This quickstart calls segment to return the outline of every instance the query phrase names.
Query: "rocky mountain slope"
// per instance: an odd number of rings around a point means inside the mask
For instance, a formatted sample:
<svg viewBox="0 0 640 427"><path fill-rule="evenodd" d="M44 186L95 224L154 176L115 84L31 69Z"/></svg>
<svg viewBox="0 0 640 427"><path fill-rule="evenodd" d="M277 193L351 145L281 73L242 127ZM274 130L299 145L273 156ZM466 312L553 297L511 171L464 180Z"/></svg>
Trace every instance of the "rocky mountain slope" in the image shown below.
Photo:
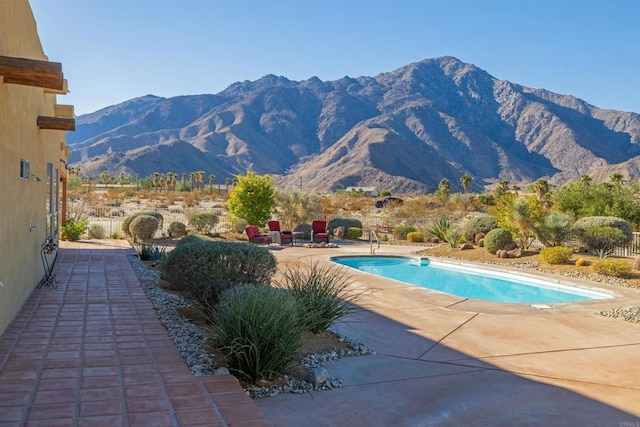
<svg viewBox="0 0 640 427"><path fill-rule="evenodd" d="M526 87L495 78L483 70L448 56L416 62L376 77L344 78L326 83L315 77L299 82L271 75L255 81L237 82L216 95L181 96L168 99L147 95L76 118L76 132L68 134L72 166L80 166L83 173L98 176L101 171L145 176L155 172L189 172L203 170L216 176L216 183L248 170L274 175L280 185L293 185L324 192L350 186L373 186L399 192L433 192L442 178L448 178L457 190L460 178L465 172L474 177L475 191L505 178L513 184L526 184L543 177L558 185L588 173L596 179L605 179L614 171L631 178L640 174L640 114L600 109L574 97Z"/></svg>

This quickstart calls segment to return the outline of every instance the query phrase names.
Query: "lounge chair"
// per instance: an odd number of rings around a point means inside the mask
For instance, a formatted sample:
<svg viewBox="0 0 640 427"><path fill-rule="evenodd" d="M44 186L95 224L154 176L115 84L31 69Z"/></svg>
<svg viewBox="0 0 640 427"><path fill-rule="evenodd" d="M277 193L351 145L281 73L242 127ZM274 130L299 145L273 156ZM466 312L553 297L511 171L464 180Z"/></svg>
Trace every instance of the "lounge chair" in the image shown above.
<svg viewBox="0 0 640 427"><path fill-rule="evenodd" d="M250 242L258 244L270 244L272 241L271 235L265 235L261 234L259 229L256 225L247 226L245 230Z"/></svg>
<svg viewBox="0 0 640 427"><path fill-rule="evenodd" d="M312 220L311 238L311 242L314 243L321 241L329 242L329 235L327 231L327 222L320 220Z"/></svg>
<svg viewBox="0 0 640 427"><path fill-rule="evenodd" d="M280 233L276 235L279 237L281 245L288 244L293 244L294 237L292 231L281 231L280 225L279 221L274 220L268 221L267 225L273 237L273 233ZM272 237L272 240L277 240Z"/></svg>

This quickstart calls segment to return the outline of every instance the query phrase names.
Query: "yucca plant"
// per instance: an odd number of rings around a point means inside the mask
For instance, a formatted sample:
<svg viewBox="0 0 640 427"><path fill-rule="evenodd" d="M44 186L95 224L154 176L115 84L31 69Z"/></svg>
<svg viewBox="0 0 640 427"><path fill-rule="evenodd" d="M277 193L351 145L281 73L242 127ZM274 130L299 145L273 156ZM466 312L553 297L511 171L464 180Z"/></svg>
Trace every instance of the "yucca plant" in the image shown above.
<svg viewBox="0 0 640 427"><path fill-rule="evenodd" d="M430 224L427 228L427 232L441 241L447 241L446 235L453 226L452 221L445 217L439 217L434 223Z"/></svg>
<svg viewBox="0 0 640 427"><path fill-rule="evenodd" d="M254 383L260 380L271 380L285 374L295 360L302 341L305 325L299 318L300 313L296 301L289 293L279 289L261 285L244 285L226 290L221 294L219 302L209 310L207 317L212 335L222 348L227 358L229 369L243 379Z"/></svg>
<svg viewBox="0 0 640 427"><path fill-rule="evenodd" d="M325 331L332 325L349 315L355 308L355 304L363 293L349 290L351 280L345 273L345 268L328 265L321 266L317 263L312 263L307 268L299 265L295 268L288 268L283 272L281 280L277 281L277 286L288 291L297 302L300 312L300 317L305 324L306 330L315 333Z"/></svg>

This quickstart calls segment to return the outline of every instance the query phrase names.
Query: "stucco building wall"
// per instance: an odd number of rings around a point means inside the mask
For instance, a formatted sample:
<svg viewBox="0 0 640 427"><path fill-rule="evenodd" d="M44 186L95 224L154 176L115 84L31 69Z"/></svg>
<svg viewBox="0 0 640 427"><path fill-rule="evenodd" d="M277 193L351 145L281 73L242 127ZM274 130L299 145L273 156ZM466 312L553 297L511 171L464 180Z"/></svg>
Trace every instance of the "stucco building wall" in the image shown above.
<svg viewBox="0 0 640 427"><path fill-rule="evenodd" d="M43 88L8 83L0 75L0 277L0 334L4 331L44 274L40 254L41 244L47 236L47 199L50 195L47 180L47 162L52 163L53 172L64 173L64 146L65 136L63 131L38 129L37 116L54 116L55 94L47 93ZM23 58L47 61L37 31L36 23L28 0L0 1L0 56ZM30 170L28 178L20 178L20 164L21 158L29 162ZM30 222L34 223L36 228L30 228Z"/></svg>

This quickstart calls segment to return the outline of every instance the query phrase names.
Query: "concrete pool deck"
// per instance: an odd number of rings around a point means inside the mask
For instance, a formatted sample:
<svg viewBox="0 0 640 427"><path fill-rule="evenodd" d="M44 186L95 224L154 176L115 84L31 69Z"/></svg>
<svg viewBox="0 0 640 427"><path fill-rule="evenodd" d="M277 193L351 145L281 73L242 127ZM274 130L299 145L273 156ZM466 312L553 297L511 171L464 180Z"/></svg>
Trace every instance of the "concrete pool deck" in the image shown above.
<svg viewBox="0 0 640 427"><path fill-rule="evenodd" d="M254 401L266 417L274 426L407 426L454 425L594 425L603 426L640 425L640 325L598 315L601 310L640 305L640 290L597 284L596 288L615 295L613 299L574 303L552 304L543 309L524 304L501 304L455 297L350 270L356 288L368 290L359 304L361 309L337 329L348 337L362 342L376 351L376 355L348 358L326 364L329 373L344 380L344 388L301 395L283 395ZM330 255L369 254L369 245L346 244L336 249L285 247L273 250L281 267L302 261L327 262ZM385 245L375 252L380 255L408 255L421 247ZM591 282L577 281L578 286L595 287Z"/></svg>

